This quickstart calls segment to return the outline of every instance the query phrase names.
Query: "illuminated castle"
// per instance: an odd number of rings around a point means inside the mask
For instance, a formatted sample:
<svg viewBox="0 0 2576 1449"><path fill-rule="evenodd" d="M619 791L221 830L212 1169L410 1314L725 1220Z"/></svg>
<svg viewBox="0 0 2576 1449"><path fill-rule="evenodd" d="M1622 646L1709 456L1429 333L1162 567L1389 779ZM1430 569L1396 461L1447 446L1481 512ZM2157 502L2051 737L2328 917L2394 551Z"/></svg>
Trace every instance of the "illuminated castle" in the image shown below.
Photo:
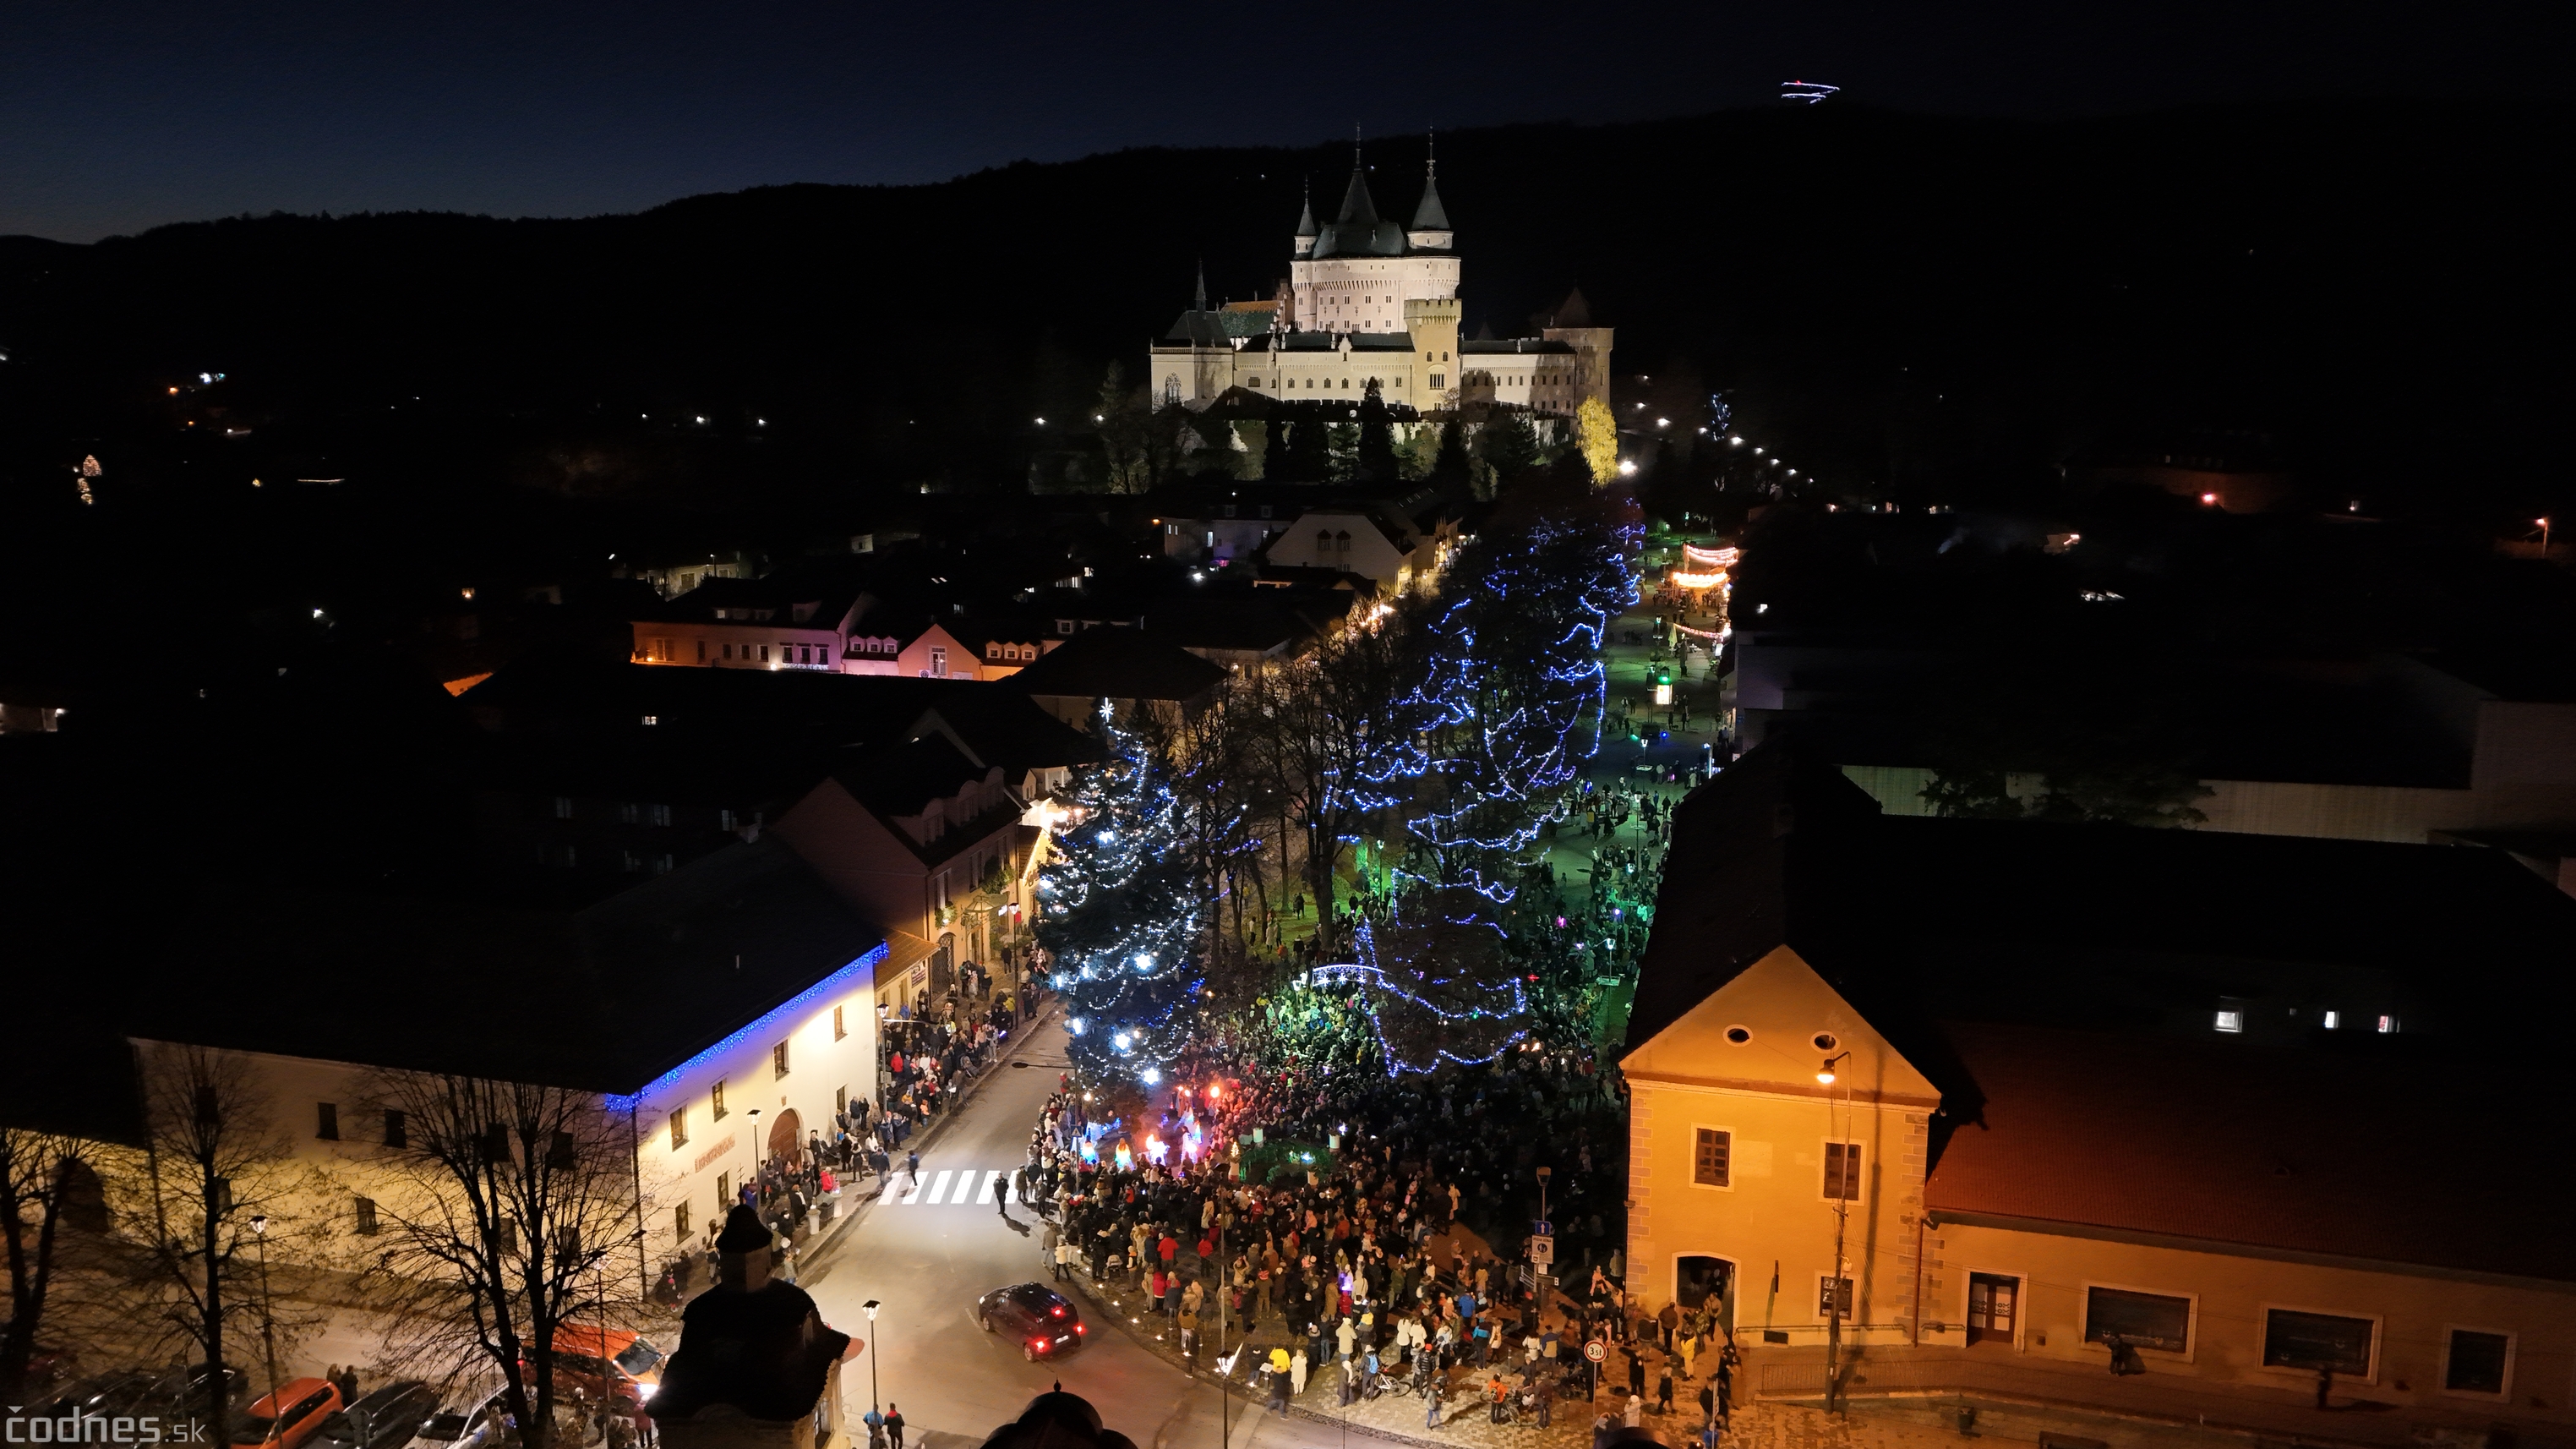
<svg viewBox="0 0 2576 1449"><path fill-rule="evenodd" d="M1291 400L1358 399L1373 379L1388 403L1431 412L1477 403L1513 405L1546 415L1571 416L1586 395L1607 400L1613 329L1593 326L1579 291L1569 296L1537 338L1461 339L1460 255L1429 157L1421 197L1407 226L1380 216L1368 185L1366 167L1355 152L1354 167L1336 219L1318 227L1309 199L1292 240L1290 275L1272 299L1209 308L1203 276L1193 304L1151 348L1148 366L1157 405L1207 406L1232 389Z"/></svg>

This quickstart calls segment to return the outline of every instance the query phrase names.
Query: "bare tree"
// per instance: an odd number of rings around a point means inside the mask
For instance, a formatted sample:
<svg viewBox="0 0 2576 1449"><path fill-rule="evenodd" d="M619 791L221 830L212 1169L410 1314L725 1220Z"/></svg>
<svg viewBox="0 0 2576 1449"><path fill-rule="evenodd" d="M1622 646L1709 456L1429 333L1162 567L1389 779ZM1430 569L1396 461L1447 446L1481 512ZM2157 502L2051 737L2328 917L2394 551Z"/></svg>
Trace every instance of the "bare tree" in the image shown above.
<svg viewBox="0 0 2576 1449"><path fill-rule="evenodd" d="M207 1423L218 1433L229 1423L228 1380L222 1371L227 1336L237 1319L256 1322L273 1357L276 1327L272 1302L260 1290L255 1239L263 1228L271 1252L298 1233L301 1223L285 1209L295 1200L291 1141L267 1111L265 1096L245 1060L199 1046L156 1045L145 1048L142 1074L151 1203L149 1269L142 1282L147 1313L165 1341L190 1345L218 1370L205 1378Z"/></svg>
<svg viewBox="0 0 2576 1449"><path fill-rule="evenodd" d="M63 1343L65 1326L53 1307L58 1290L95 1270L107 1213L99 1171L106 1148L78 1137L31 1128L0 1127L0 1246L6 1246L10 1317L0 1328L0 1400L22 1403L40 1333ZM96 1303L96 1293L77 1293L74 1300Z"/></svg>
<svg viewBox="0 0 2576 1449"><path fill-rule="evenodd" d="M1410 798L1412 781L1370 777L1388 731L1404 729L1401 698L1409 681L1405 616L1399 612L1376 626L1335 631L1309 656L1266 683L1262 706L1267 716L1266 757L1284 817L1282 836L1302 843L1304 880L1317 902L1320 928L1327 946L1341 945L1333 924L1334 883L1346 839L1370 819Z"/></svg>
<svg viewBox="0 0 2576 1449"><path fill-rule="evenodd" d="M557 1366L566 1351L558 1332L584 1315L601 1326L640 1310L642 1284L617 1253L641 1233L630 1124L594 1094L555 1087L454 1076L387 1072L372 1077L364 1097L375 1110L401 1114L402 1131L379 1167L374 1226L384 1241L367 1273L391 1315L387 1346L391 1360L444 1376L495 1369L525 1449L547 1449L556 1428ZM614 1412L613 1385L599 1374L605 1409Z"/></svg>

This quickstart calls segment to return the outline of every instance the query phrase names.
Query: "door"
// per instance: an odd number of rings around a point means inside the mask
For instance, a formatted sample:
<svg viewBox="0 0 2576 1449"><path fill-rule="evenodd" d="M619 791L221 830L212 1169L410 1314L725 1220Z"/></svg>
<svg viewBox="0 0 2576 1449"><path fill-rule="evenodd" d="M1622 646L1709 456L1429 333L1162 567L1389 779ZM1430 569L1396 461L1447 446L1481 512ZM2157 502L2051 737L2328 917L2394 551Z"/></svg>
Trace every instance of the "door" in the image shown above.
<svg viewBox="0 0 2576 1449"><path fill-rule="evenodd" d="M1725 1259L1712 1256L1683 1256L1677 1259L1674 1299L1685 1312L1709 1303L1720 1325L1733 1326L1733 1265Z"/></svg>
<svg viewBox="0 0 2576 1449"><path fill-rule="evenodd" d="M791 1167L800 1164L803 1143L801 1120L798 1113L793 1108L782 1108L775 1120L769 1135L768 1150L772 1158L781 1159Z"/></svg>
<svg viewBox="0 0 2576 1449"><path fill-rule="evenodd" d="M1969 1281L1967 1340L1971 1343L1994 1341L2009 1344L2015 1339L2019 1280L2017 1276L1971 1273Z"/></svg>

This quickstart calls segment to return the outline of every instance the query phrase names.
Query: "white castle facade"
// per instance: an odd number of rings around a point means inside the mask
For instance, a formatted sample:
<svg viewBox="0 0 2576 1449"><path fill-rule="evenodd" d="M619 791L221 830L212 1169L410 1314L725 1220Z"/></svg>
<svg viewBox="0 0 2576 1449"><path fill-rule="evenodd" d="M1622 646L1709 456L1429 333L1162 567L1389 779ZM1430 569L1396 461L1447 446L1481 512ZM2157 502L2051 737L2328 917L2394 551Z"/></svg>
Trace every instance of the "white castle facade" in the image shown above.
<svg viewBox="0 0 2576 1449"><path fill-rule="evenodd" d="M1406 227L1380 217L1357 159L1337 220L1319 228L1309 201L1294 236L1289 277L1270 300L1208 308L1203 280L1195 303L1150 350L1148 369L1157 404L1205 408L1231 389L1286 400L1357 400L1374 380L1386 402L1430 414L1472 404L1502 404L1569 418L1585 396L1608 400L1613 328L1593 326L1579 294L1573 294L1536 338L1461 339L1460 256L1436 183L1436 165L1427 162L1423 195Z"/></svg>

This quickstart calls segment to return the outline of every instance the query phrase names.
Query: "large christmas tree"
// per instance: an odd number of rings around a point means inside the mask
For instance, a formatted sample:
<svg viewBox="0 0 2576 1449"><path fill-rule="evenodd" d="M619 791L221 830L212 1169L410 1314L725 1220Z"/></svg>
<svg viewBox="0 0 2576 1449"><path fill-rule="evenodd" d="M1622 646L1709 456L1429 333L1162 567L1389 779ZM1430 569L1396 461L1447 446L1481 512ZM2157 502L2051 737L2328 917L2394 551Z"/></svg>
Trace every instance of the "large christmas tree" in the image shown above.
<svg viewBox="0 0 2576 1449"><path fill-rule="evenodd" d="M1199 908L1186 852L1177 848L1177 801L1149 747L1136 733L1119 727L1105 706L1098 717L1109 759L1082 774L1067 802L1073 815L1056 839L1057 856L1039 875L1036 938L1054 957L1052 982L1067 1001L1071 1055L1087 1071L1154 1084L1181 1053L1195 1018L1204 976L1194 955L1200 938Z"/></svg>

